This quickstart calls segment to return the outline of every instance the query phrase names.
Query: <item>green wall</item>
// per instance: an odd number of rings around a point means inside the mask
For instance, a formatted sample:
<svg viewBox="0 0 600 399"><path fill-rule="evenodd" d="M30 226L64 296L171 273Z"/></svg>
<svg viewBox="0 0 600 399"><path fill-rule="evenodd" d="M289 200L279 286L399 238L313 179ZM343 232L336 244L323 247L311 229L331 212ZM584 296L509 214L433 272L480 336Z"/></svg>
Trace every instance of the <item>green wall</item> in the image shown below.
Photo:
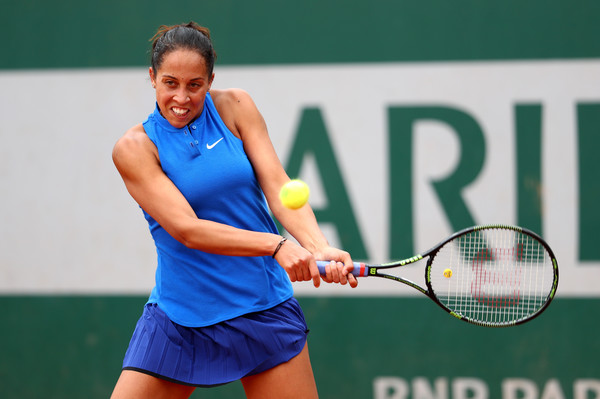
<svg viewBox="0 0 600 399"><path fill-rule="evenodd" d="M25 68L58 68L138 66L147 64L147 42L159 25L194 21L212 28L220 65L408 61L540 59L571 58L592 58L600 56L600 26L597 22L600 11L600 3L594 0L508 0L500 2L427 0L418 1L377 0L373 1L313 0L294 2L272 0L247 2L230 0L180 1L175 5L155 0L141 1L108 0L100 2L23 0L19 2L3 2L0 24L5 30L0 69Z"/></svg>
<svg viewBox="0 0 600 399"><path fill-rule="evenodd" d="M512 328L488 329L472 326L454 319L428 300L417 298L300 298L310 329L309 346L321 398L368 398L373 396L373 380L380 375L396 375L408 380L423 376L432 383L438 378L454 379L466 376L487 381L491 398L500 398L501 380L517 376L532 381L542 390L549 380L557 379L566 397L570 398L574 382L579 379L598 379L598 357L600 346L597 335L600 300L564 299L555 301L548 311L531 323ZM132 331L145 301L144 297L68 296L0 297L0 306L5 310L0 331L0 388L3 398L108 398L118 375L122 358ZM242 390L238 382L212 390L198 390L193 397L201 398L227 398L240 397Z"/></svg>

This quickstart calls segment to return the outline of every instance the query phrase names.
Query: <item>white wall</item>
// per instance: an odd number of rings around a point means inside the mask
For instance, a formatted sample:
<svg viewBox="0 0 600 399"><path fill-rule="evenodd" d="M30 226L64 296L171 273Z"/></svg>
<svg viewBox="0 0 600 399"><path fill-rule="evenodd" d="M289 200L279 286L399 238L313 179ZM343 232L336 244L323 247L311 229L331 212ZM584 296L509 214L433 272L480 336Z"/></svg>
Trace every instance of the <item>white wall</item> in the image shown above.
<svg viewBox="0 0 600 399"><path fill-rule="evenodd" d="M480 122L488 147L484 169L477 181L462 194L478 222L515 223L514 132L513 108L516 103L538 103L544 105L543 188L545 196L545 231L541 232L556 252L561 270L559 296L600 296L600 263L582 264L577 260L578 191L575 104L588 101L600 102L600 61L585 61L329 65L313 66L217 67L214 88L242 87L251 93L267 121L274 142L282 160L286 159L302 107L317 106L323 113L372 262L384 261L388 250L388 211L387 107L405 105L444 105L464 110ZM155 106L146 68L122 69L37 71L0 71L0 141L0 184L3 195L0 210L0 293L147 293L152 287L155 258L152 242L140 210L128 195L111 161L112 145L127 128L144 120ZM414 217L416 246L423 251L452 232L428 182L430 178L450 173L459 156L454 132L445 125L425 122L414 127L420 131L415 146L414 196L418 204ZM295 285L300 295L409 295L412 289L399 289L394 283L363 281L359 290L332 288L314 290L309 283ZM318 171L306 164L302 176L311 186L313 204L325 202L319 187ZM422 269L417 266L406 275L419 282L422 278ZM334 244L338 241L334 229L323 226Z"/></svg>

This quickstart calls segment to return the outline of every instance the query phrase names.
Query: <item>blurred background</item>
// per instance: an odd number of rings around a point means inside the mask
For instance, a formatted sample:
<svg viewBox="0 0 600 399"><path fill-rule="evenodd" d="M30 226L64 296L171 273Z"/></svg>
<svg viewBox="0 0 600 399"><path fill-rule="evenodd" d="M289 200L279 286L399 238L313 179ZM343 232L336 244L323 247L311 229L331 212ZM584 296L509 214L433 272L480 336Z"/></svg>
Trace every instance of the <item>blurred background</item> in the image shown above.
<svg viewBox="0 0 600 399"><path fill-rule="evenodd" d="M148 75L150 39L160 25L195 21L210 28L218 55L214 88L240 87L251 93L268 124L272 140L289 175L306 180L311 187L311 205L331 242L350 251L355 259L376 262L409 257L432 246L456 230L478 223L515 223L540 233L554 249L560 266L559 294L548 310L533 322L513 328L487 329L457 321L410 288L386 281L362 281L357 289L327 286L316 290L308 283L294 285L310 326L309 346L321 398L432 399L493 398L600 398L600 345L597 339L600 310L600 247L597 242L600 225L600 161L596 153L600 140L600 3L593 0L472 1L320 1L282 2L111 0L100 2L26 0L1 3L0 21L4 34L0 56L0 302L0 398L107 398L115 384L132 331L153 285L156 254L141 211L127 193L110 159L113 144L128 128L144 120L155 106ZM243 398L241 384L235 383L211 390L197 390L193 398ZM415 281L423 282L423 268L416 265L404 274Z"/></svg>

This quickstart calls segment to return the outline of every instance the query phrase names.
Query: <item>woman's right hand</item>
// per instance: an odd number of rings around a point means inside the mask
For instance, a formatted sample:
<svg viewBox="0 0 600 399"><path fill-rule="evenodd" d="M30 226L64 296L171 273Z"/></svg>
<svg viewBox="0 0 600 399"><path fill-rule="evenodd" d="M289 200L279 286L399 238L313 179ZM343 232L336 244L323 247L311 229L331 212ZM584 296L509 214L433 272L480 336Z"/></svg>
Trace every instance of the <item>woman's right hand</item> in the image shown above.
<svg viewBox="0 0 600 399"><path fill-rule="evenodd" d="M308 281L312 280L315 287L319 287L321 278L317 267L315 258L308 250L289 240L287 240L280 248L275 257L280 266L285 270L289 277L291 282L302 281Z"/></svg>

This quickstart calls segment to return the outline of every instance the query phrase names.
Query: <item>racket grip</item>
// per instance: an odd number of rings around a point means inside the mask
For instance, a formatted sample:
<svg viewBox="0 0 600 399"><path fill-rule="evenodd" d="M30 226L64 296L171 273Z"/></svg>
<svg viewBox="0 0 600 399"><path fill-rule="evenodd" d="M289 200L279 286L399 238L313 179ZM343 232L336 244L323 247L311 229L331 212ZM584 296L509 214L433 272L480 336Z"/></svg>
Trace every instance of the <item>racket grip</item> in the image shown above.
<svg viewBox="0 0 600 399"><path fill-rule="evenodd" d="M360 262L354 262L354 268L351 273L352 274L356 277L364 277L368 276L368 271L369 267L364 263ZM316 261L319 271L320 275L324 275L326 274L325 267L330 264L330 261Z"/></svg>

